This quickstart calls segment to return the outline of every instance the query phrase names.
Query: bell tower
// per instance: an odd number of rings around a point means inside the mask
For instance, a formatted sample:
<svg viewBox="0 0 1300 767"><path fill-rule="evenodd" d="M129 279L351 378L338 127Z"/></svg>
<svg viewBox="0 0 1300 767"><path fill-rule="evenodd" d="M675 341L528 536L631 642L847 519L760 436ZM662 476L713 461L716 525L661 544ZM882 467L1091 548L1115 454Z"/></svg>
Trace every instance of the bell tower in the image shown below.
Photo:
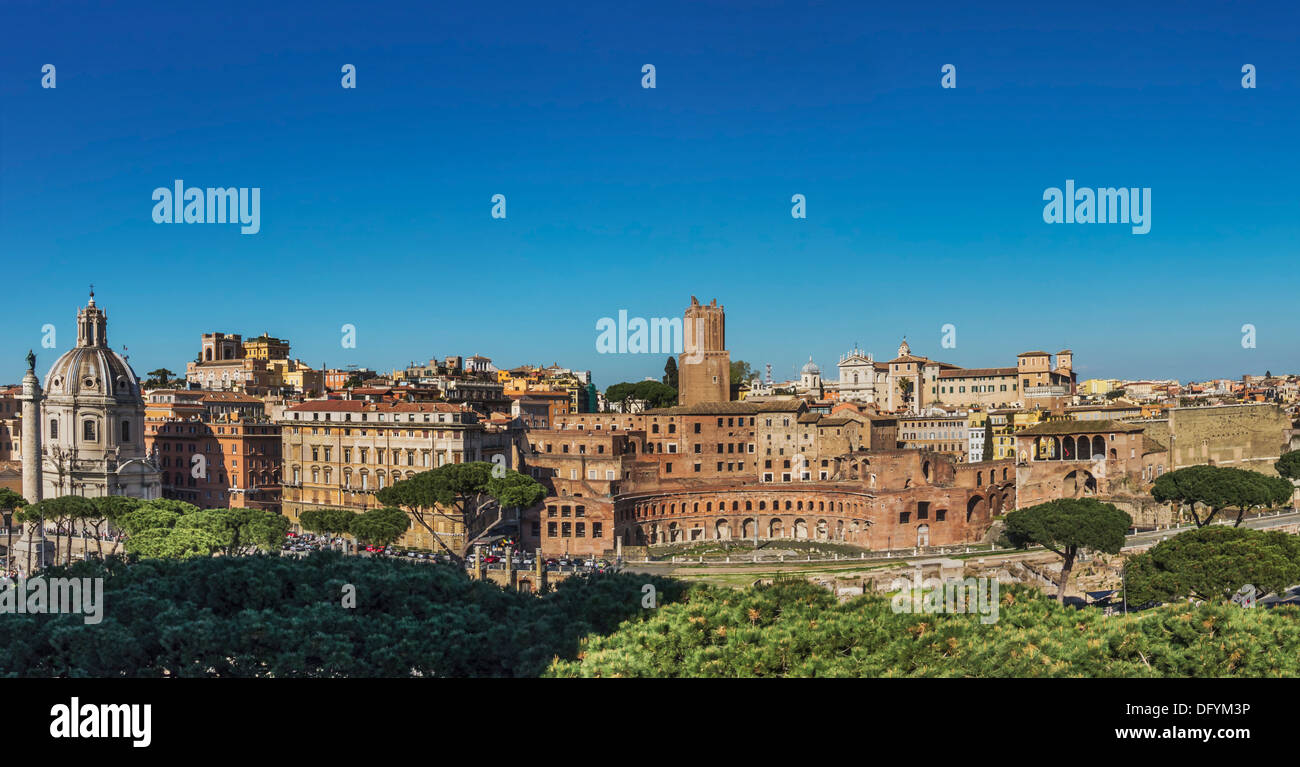
<svg viewBox="0 0 1300 767"><path fill-rule="evenodd" d="M79 310L77 319L78 335L77 347L107 347L106 334L106 314L95 305L93 286L92 286L87 307Z"/></svg>

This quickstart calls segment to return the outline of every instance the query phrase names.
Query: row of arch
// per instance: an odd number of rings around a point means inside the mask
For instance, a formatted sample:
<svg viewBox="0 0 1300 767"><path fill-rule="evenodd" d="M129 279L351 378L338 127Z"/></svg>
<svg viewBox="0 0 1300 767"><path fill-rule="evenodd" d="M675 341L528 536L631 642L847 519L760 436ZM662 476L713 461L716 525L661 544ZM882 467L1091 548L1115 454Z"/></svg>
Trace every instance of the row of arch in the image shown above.
<svg viewBox="0 0 1300 767"><path fill-rule="evenodd" d="M764 521L753 516L737 520L724 518L714 521L711 526L700 524L690 527L675 521L662 524L657 522L649 525L645 531L638 529L637 536L646 538L639 545L684 542L709 539L723 541L754 538L757 529L759 537L767 539L824 540L850 540L866 529L868 522L837 520L833 523L825 518L814 519L811 523L804 517L789 519L774 516Z"/></svg>
<svg viewBox="0 0 1300 767"><path fill-rule="evenodd" d="M818 500L799 498L793 499L787 498L783 500L775 499L743 500L734 500L730 501L730 511L793 511L797 512L810 511L841 513L860 513L865 511L866 505L859 501L835 501ZM648 501L634 504L633 509L634 516L640 519L685 514L715 513L715 501L704 501L668 501ZM716 512L727 512L728 500L718 500L716 504Z"/></svg>
<svg viewBox="0 0 1300 767"><path fill-rule="evenodd" d="M1072 437L1067 435L1035 439L1033 443L1033 461L1075 460L1089 460L1107 457L1106 440L1101 435ZM1112 447L1109 451L1109 458L1113 459L1117 458L1117 451Z"/></svg>
<svg viewBox="0 0 1300 767"><path fill-rule="evenodd" d="M646 531L638 528L629 543L636 545L653 545L710 540L728 541L738 537L743 540L754 539L756 527L762 540L807 540L836 541L863 544L867 543L865 534L869 523L858 521L816 519L811 521L801 517L790 520L774 517L765 522L754 517L737 520L719 519L709 528L703 525L688 527L673 521L663 525L654 522ZM916 537L899 538L896 543L901 546L925 547L931 545L931 529L929 523L921 523L906 529L905 535Z"/></svg>

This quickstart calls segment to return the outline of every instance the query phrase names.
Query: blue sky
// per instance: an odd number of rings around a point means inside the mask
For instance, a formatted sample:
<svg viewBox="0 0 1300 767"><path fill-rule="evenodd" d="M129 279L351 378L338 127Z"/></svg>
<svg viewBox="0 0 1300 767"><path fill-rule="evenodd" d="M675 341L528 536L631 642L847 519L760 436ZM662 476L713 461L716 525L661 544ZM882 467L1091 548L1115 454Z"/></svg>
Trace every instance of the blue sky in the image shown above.
<svg viewBox="0 0 1300 767"><path fill-rule="evenodd" d="M811 355L826 369L855 342L887 360L904 334L916 352L965 366L1010 366L1020 350L1073 348L1080 376L1196 378L1300 370L1300 324L1296 323L1300 162L1294 149L1300 103L1300 13L1287 3L926 4L709 2L603 3L225 3L197 13L175 4L6 2L0 12L0 257L6 277L0 380L18 381L28 347L37 347L39 373L75 340L75 312L93 281L116 348L126 343L135 370L184 369L204 332L272 333L310 363L387 369L434 356L488 354L500 365L556 362L594 372L598 386L662 374L663 357L596 354L596 322L603 316L679 316L691 294L726 305L731 354L787 378ZM178 179L192 185L261 187L261 233L241 236L237 226L153 224L151 192ZM1045 225L1042 193L1072 178L1080 186L1151 187L1152 231L1135 236L1126 225ZM39 348L44 323L58 326L57 350ZM57 89L40 88L42 64L57 66ZM507 195L507 219L490 218L492 195ZM940 327L957 326L957 348L940 349ZM940 88L941 66L957 66L957 89ZM342 65L357 66L357 89L340 87ZM808 218L792 219L790 197L805 194ZM1242 349L1241 326L1256 325L1257 349ZM357 326L356 349L340 346L342 324ZM1258 88L1241 88L1243 64L1257 67ZM656 65L657 88L641 88L641 66Z"/></svg>

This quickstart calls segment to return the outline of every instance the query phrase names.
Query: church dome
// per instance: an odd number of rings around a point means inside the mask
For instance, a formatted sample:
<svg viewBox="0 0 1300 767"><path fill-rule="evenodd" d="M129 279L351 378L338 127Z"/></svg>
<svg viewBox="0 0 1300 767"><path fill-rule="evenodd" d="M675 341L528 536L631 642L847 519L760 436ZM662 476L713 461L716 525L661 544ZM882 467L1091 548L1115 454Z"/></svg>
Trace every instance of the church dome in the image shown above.
<svg viewBox="0 0 1300 767"><path fill-rule="evenodd" d="M78 312L78 336L76 346L59 357L50 368L45 379L45 393L46 397L71 396L91 396L133 400L140 400L139 382L125 358L108 347L106 337L106 314L96 306L93 291L87 306Z"/></svg>
<svg viewBox="0 0 1300 767"><path fill-rule="evenodd" d="M122 356L107 348L78 346L66 352L53 363L46 377L45 396L70 395L140 398L139 382L130 366Z"/></svg>
<svg viewBox="0 0 1300 767"><path fill-rule="evenodd" d="M802 369L802 374L807 374L820 375L821 372L819 367L814 363L811 358L809 360Z"/></svg>

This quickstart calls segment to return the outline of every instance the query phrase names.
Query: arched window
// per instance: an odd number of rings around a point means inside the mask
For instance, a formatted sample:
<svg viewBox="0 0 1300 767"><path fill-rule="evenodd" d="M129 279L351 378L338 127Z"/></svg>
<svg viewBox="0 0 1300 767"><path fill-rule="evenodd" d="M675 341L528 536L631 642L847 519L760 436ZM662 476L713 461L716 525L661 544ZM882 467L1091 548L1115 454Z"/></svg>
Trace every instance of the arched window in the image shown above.
<svg viewBox="0 0 1300 767"><path fill-rule="evenodd" d="M121 423L121 435L120 442L127 443L131 441L131 435L130 420L123 420Z"/></svg>

